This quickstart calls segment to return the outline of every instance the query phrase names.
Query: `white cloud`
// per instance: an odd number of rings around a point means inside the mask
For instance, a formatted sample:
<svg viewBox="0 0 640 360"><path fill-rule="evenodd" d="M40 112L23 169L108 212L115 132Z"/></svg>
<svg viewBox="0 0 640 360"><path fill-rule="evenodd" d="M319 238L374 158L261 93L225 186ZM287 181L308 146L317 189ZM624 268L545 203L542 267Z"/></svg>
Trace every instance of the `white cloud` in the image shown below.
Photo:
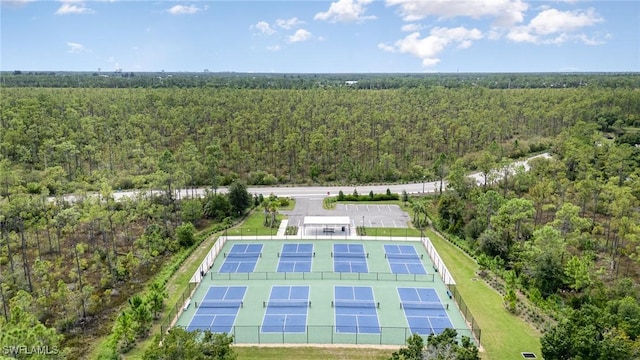
<svg viewBox="0 0 640 360"><path fill-rule="evenodd" d="M72 42L68 42L65 44L69 47L68 52L71 53L77 54L82 52L86 50L82 44Z"/></svg>
<svg viewBox="0 0 640 360"><path fill-rule="evenodd" d="M394 51L395 53L395 47L383 43L379 43L377 47L384 51L393 53Z"/></svg>
<svg viewBox="0 0 640 360"><path fill-rule="evenodd" d="M280 45L274 45L272 46L267 46L267 50L273 52L279 51L281 49Z"/></svg>
<svg viewBox="0 0 640 360"><path fill-rule="evenodd" d="M472 41L470 40L464 40L460 42L457 47L459 49L464 49L468 48L472 45Z"/></svg>
<svg viewBox="0 0 640 360"><path fill-rule="evenodd" d="M420 32L415 32L395 42L393 46L381 43L377 47L388 52L394 52L410 54L420 58L423 66L428 67L435 65L440 62L439 55L449 44L457 44L458 48L463 49L470 47L474 40L478 40L483 38L482 32L477 29L467 29L463 27L449 28L436 27L431 30L428 36L420 38Z"/></svg>
<svg viewBox="0 0 640 360"><path fill-rule="evenodd" d="M296 18L298 17L294 17L290 19L277 19L276 21L276 25L284 29L288 30L299 25L304 24L304 22Z"/></svg>
<svg viewBox="0 0 640 360"><path fill-rule="evenodd" d="M604 41L579 33L575 32L604 21L603 18L592 9L571 11L560 11L556 9L548 8L542 11L526 25L521 26L517 26L511 29L507 35L508 39L515 42L528 42L536 44L559 44L573 40L582 42L588 45L595 45L600 44Z"/></svg>
<svg viewBox="0 0 640 360"><path fill-rule="evenodd" d="M203 10L203 9L200 8L194 5L176 5L166 10L167 13L174 15L195 14Z"/></svg>
<svg viewBox="0 0 640 360"><path fill-rule="evenodd" d="M291 43L302 42L306 41L312 38L312 33L304 29L298 29L294 34L288 37L288 41Z"/></svg>
<svg viewBox="0 0 640 360"><path fill-rule="evenodd" d="M420 24L410 23L402 26L401 29L404 32L412 32L419 31L422 27Z"/></svg>
<svg viewBox="0 0 640 360"><path fill-rule="evenodd" d="M427 1L423 0L386 0L387 6L399 6L401 15L405 21L417 21L429 16L435 16L443 18L468 17L476 19L486 17L493 18L495 26L508 27L520 23L524 20L524 13L528 8L528 4L521 0L431 0Z"/></svg>
<svg viewBox="0 0 640 360"><path fill-rule="evenodd" d="M333 22L363 22L367 20L372 20L377 18L374 16L365 16L366 9L366 5L373 1L371 0L339 0L330 4L330 8L325 12L319 12L314 16L314 20L323 20Z"/></svg>
<svg viewBox="0 0 640 360"><path fill-rule="evenodd" d="M490 29L486 36L489 40L497 40L501 38L503 34L495 29Z"/></svg>
<svg viewBox="0 0 640 360"><path fill-rule="evenodd" d="M83 1L67 0L63 0L61 6L55 13L56 15L79 14L84 14L93 13L94 11L86 6Z"/></svg>
<svg viewBox="0 0 640 360"><path fill-rule="evenodd" d="M579 41L580 41L587 45L592 45L592 46L604 44L605 42L604 40L596 38L597 37L589 37L585 34L581 34L576 37ZM606 37L604 38L608 39L610 38L610 34L608 34L604 36Z"/></svg>
<svg viewBox="0 0 640 360"><path fill-rule="evenodd" d="M563 32L569 32L583 27L590 26L602 21L602 19L593 9L589 9L586 11L559 11L555 9L549 9L543 11L530 21L529 27L535 32L542 35Z"/></svg>
<svg viewBox="0 0 640 360"><path fill-rule="evenodd" d="M261 21L256 24L251 26L250 28L254 28L258 30L263 34L268 35L270 35L276 32L268 23L264 21Z"/></svg>

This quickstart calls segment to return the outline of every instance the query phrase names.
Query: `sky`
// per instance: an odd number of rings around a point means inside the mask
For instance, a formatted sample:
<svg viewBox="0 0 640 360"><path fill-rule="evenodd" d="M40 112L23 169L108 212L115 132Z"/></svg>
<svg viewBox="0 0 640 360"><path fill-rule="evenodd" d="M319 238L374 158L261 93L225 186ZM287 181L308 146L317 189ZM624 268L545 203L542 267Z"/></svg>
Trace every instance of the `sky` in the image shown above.
<svg viewBox="0 0 640 360"><path fill-rule="evenodd" d="M0 71L77 71L110 72L118 69L125 72L203 72L318 73L431 73L483 72L640 72L640 0L565 0L543 1L519 0L339 0L335 1L305 0L277 1L265 0L189 1L143 0L131 1L109 0L96 1L64 0L60 1L0 0Z"/></svg>

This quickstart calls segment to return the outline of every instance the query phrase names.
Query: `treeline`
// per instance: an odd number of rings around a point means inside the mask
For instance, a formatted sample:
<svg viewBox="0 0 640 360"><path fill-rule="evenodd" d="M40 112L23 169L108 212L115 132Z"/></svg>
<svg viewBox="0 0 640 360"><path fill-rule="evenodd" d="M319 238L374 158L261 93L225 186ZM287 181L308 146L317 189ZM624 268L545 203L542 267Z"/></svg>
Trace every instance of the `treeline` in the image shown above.
<svg viewBox="0 0 640 360"><path fill-rule="evenodd" d="M590 87L614 88L640 88L640 74L636 73L480 73L406 74L293 74L209 72L125 72L121 71L75 72L40 72L15 70L17 71L0 73L0 85L8 87L96 88L193 88L198 87L244 89L311 89L344 87L369 90L423 88L442 87L452 89L479 87L494 89L574 88Z"/></svg>
<svg viewBox="0 0 640 360"><path fill-rule="evenodd" d="M594 88L517 90L463 89L417 89L354 91L348 89L278 90L186 89L76 89L4 88L0 101L0 155L3 160L0 172L0 190L3 197L18 192L53 195L82 190L96 190L105 178L113 189L158 187L162 172L169 173L174 186L186 187L227 185L239 178L251 184L316 183L355 183L409 181L439 178L442 161L490 148L507 157L516 157L550 147L548 139L580 120L601 123L603 127L621 132L640 123L640 98L635 91Z"/></svg>
<svg viewBox="0 0 640 360"><path fill-rule="evenodd" d="M506 308L515 313L523 313L528 308L520 303L519 293L523 294L543 312L542 352L545 359L635 359L640 357L640 289L638 283L640 269L640 149L625 143L619 144L600 131L598 124L580 122L561 133L552 149L554 158L533 160L530 171L495 168L487 173L488 181L479 185L468 180L464 162L458 161L447 166L448 190L429 203L415 200L414 212L429 213L436 228L446 233L451 240L476 258L483 274L489 270L504 280L498 287L503 294ZM538 313L534 318L541 321Z"/></svg>

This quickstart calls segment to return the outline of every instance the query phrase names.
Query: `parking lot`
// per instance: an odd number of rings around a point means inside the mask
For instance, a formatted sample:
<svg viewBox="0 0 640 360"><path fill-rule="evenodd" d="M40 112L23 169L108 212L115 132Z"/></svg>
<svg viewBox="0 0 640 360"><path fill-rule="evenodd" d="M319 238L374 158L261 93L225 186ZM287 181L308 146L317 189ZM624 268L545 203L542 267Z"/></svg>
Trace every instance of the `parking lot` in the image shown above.
<svg viewBox="0 0 640 360"><path fill-rule="evenodd" d="M296 198L296 205L293 211L281 211L290 218L288 225L301 227L303 222L304 216L349 216L354 227L360 226L382 228L408 228L408 223L410 219L409 215L400 209L398 205L378 204L337 204L335 210L327 210L322 207L322 198Z"/></svg>

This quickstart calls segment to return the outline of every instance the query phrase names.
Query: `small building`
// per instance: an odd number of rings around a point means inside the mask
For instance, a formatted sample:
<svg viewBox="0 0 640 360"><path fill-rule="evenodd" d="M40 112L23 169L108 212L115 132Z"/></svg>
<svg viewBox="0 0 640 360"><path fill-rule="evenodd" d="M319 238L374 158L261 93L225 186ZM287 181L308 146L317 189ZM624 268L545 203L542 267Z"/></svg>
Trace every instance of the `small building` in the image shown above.
<svg viewBox="0 0 640 360"><path fill-rule="evenodd" d="M306 236L309 231L314 235L331 235L348 236L351 232L351 221L349 216L305 216L303 220L302 229L302 234Z"/></svg>

